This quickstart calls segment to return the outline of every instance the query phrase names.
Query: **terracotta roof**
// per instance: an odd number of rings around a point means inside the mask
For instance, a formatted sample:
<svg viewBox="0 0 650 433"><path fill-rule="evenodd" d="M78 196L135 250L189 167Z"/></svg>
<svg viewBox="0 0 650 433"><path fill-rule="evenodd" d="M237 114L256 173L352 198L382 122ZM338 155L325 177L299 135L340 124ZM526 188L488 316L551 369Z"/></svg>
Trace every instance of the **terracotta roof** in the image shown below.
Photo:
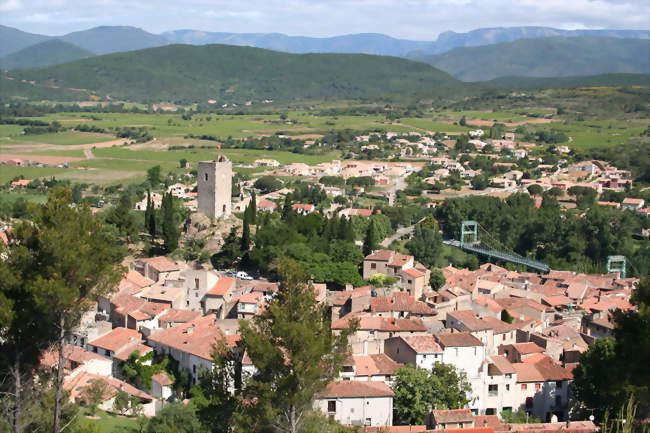
<svg viewBox="0 0 650 433"><path fill-rule="evenodd" d="M263 199L257 203L257 208L260 209L276 209L278 205L274 202L269 200Z"/></svg>
<svg viewBox="0 0 650 433"><path fill-rule="evenodd" d="M549 305L553 307L556 307L561 305L565 305L574 304L573 300L563 295L554 295L556 296L552 296L544 297L543 296L542 301Z"/></svg>
<svg viewBox="0 0 650 433"><path fill-rule="evenodd" d="M108 359L81 347L68 344L64 346L64 356L67 361L82 364L92 360L100 360L110 362ZM41 366L42 365L50 367L55 367L58 362L59 351L51 349L43 352L40 359Z"/></svg>
<svg viewBox="0 0 650 433"><path fill-rule="evenodd" d="M494 433L494 429L489 427L482 427L478 428L474 428L452 429L445 429L445 433Z"/></svg>
<svg viewBox="0 0 650 433"><path fill-rule="evenodd" d="M131 269L129 269L123 279L141 288L149 286L155 283L154 281Z"/></svg>
<svg viewBox="0 0 650 433"><path fill-rule="evenodd" d="M148 337L149 341L176 349L182 352L188 353L204 359L211 360L211 356L213 345L219 339L225 338L228 345L232 347L239 341L240 335L224 335L220 328L216 325L216 317L213 313L206 316L198 318L190 322L179 324L157 332Z"/></svg>
<svg viewBox="0 0 650 433"><path fill-rule="evenodd" d="M471 411L468 407L467 409L443 410L432 410L431 413L436 423L437 424L441 424L465 422L471 423L474 419Z"/></svg>
<svg viewBox="0 0 650 433"><path fill-rule="evenodd" d="M493 317L485 317L480 320L489 328L487 329L492 329L494 334L500 334L512 331L518 328L514 325Z"/></svg>
<svg viewBox="0 0 650 433"><path fill-rule="evenodd" d="M297 210L301 209L307 211L311 211L314 209L314 205L312 204L301 204L297 203L299 204L293 204L292 207L293 210Z"/></svg>
<svg viewBox="0 0 650 433"><path fill-rule="evenodd" d="M499 355L495 355L490 357L491 362L498 370L502 374L512 374L516 372L512 365L505 357Z"/></svg>
<svg viewBox="0 0 650 433"><path fill-rule="evenodd" d="M238 302L241 303L247 303L258 304L260 300L263 296L263 292L249 292L239 297Z"/></svg>
<svg viewBox="0 0 650 433"><path fill-rule="evenodd" d="M352 358L352 362L355 367L355 375L358 376L387 375L393 375L399 368L403 367L403 364L398 363L385 354L376 354L372 355L354 355Z"/></svg>
<svg viewBox="0 0 650 433"><path fill-rule="evenodd" d="M378 397L391 397L395 394L390 387L384 382L364 381L336 381L330 383L323 392L317 394L316 398L324 399L333 398L357 398L361 397L365 398Z"/></svg>
<svg viewBox="0 0 650 433"><path fill-rule="evenodd" d="M421 301L416 301L414 297L410 296L407 292L398 292L388 297L372 298L370 302L370 310L373 312L381 312L398 311L409 312L413 314L426 315L433 315L438 314L436 310L425 303Z"/></svg>
<svg viewBox="0 0 650 433"><path fill-rule="evenodd" d="M185 310L173 309L169 309L166 313L159 318L159 322L181 323L188 322L195 319L201 315L200 311Z"/></svg>
<svg viewBox="0 0 650 433"><path fill-rule="evenodd" d="M543 361L534 364L520 363L511 364L517 373L517 382L541 382L546 381L569 380L573 378L572 372L552 362Z"/></svg>
<svg viewBox="0 0 650 433"><path fill-rule="evenodd" d="M569 422L548 423L534 424L507 424L509 430L507 431L519 433L558 433L562 432L571 433L594 433L599 431L598 427L590 421L573 421Z"/></svg>
<svg viewBox="0 0 650 433"><path fill-rule="evenodd" d="M389 331L402 332L425 332L427 329L423 322L419 319L400 319L377 317L358 317L351 315L349 315L335 321L331 325L332 329L347 329L349 325L349 321L358 318L359 320L359 330L375 330L389 332Z"/></svg>
<svg viewBox="0 0 650 433"><path fill-rule="evenodd" d="M388 266L395 266L400 267L409 262L413 260L413 256L407 255L402 254L394 251L388 250L377 250L365 257L365 260L376 261L384 261L388 262Z"/></svg>
<svg viewBox="0 0 650 433"><path fill-rule="evenodd" d="M545 349L535 343L531 342L527 342L523 343L515 343L510 346L519 353L523 355L537 353L544 353Z"/></svg>
<svg viewBox="0 0 650 433"><path fill-rule="evenodd" d="M156 256L158 257L144 258L138 259L138 261L146 264L154 269L159 272L168 272L180 270L180 266L165 256Z"/></svg>
<svg viewBox="0 0 650 433"><path fill-rule="evenodd" d="M108 400L121 391L133 396L150 401L154 399L152 396L144 392L125 382L110 376L101 376L82 371L75 375L64 380L63 388L70 392L70 398L74 401L78 401L82 398L84 389L92 384L97 380L105 382L107 386L107 390L103 397L103 401Z"/></svg>
<svg viewBox="0 0 650 433"><path fill-rule="evenodd" d="M171 307L165 303L149 302L144 303L138 310L152 317L154 317L158 315Z"/></svg>
<svg viewBox="0 0 650 433"><path fill-rule="evenodd" d="M434 337L430 335L425 335L423 336L399 336L403 341L417 353L442 353L443 350L438 343Z"/></svg>
<svg viewBox="0 0 650 433"><path fill-rule="evenodd" d="M361 432L364 433L422 433L428 431L425 425L420 426L416 425L405 425L403 426L378 426L374 427L370 426L364 426Z"/></svg>
<svg viewBox="0 0 650 433"><path fill-rule="evenodd" d="M174 382L165 371L159 373L152 376L151 379L156 381L158 383L163 386L170 386L174 384Z"/></svg>
<svg viewBox="0 0 650 433"><path fill-rule="evenodd" d="M130 356L135 351L139 352L140 357L141 356L145 355L153 350L153 348L149 346L142 344L138 344L134 346L127 346L117 351L113 356L113 357L122 361L126 361Z"/></svg>
<svg viewBox="0 0 650 433"><path fill-rule="evenodd" d="M142 336L138 331L131 329L120 327L118 327L101 337L89 342L88 344L94 346L115 352L121 349L125 346L140 341Z"/></svg>
<svg viewBox="0 0 650 433"><path fill-rule="evenodd" d="M486 330L491 327L485 322L478 318L474 312L470 310L462 310L460 311L453 311L447 313L447 318L451 317L466 327L470 332Z"/></svg>
<svg viewBox="0 0 650 433"><path fill-rule="evenodd" d="M425 275L426 274L414 268L410 268L403 271L403 272L410 276L415 278L424 277Z"/></svg>
<svg viewBox="0 0 650 433"><path fill-rule="evenodd" d="M207 291L206 295L219 296L224 296L230 291L234 289L236 284L236 279L231 277L221 277L213 287L208 291Z"/></svg>
<svg viewBox="0 0 650 433"><path fill-rule="evenodd" d="M448 347L458 347L479 346L483 346L483 343L478 339L469 333L461 332L456 333L438 334L434 335L434 336L438 342L443 348Z"/></svg>
<svg viewBox="0 0 650 433"><path fill-rule="evenodd" d="M140 306L146 303L146 300L126 293L121 293L111 299L111 304L113 305L113 309L117 314L127 315L131 312L138 310Z"/></svg>
<svg viewBox="0 0 650 433"><path fill-rule="evenodd" d="M552 359L549 356L544 353L534 353L522 359L522 363L533 364L550 360Z"/></svg>

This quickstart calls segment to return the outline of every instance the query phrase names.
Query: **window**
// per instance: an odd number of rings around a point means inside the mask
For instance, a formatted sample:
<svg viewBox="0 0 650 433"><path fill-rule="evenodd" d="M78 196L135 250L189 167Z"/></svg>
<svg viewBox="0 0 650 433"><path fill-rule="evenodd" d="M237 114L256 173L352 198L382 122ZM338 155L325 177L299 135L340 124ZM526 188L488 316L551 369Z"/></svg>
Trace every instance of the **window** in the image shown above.
<svg viewBox="0 0 650 433"><path fill-rule="evenodd" d="M461 423L463 422L459 423L459 427L458 428L462 429L463 427L463 423Z"/></svg>
<svg viewBox="0 0 650 433"><path fill-rule="evenodd" d="M495 408L487 408L485 411L485 415L495 415L496 411Z"/></svg>
<svg viewBox="0 0 650 433"><path fill-rule="evenodd" d="M199 278L195 278L195 288L197 288L198 290L200 283L200 282Z"/></svg>
<svg viewBox="0 0 650 433"><path fill-rule="evenodd" d="M493 384L488 386L488 392L490 396L494 396L498 395L498 386L497 384Z"/></svg>
<svg viewBox="0 0 650 433"><path fill-rule="evenodd" d="M372 269L376 269L377 266L376 263L371 263L370 268Z"/></svg>
<svg viewBox="0 0 650 433"><path fill-rule="evenodd" d="M363 425L367 426L371 426L372 424L371 418L366 418L365 420L365 424Z"/></svg>
<svg viewBox="0 0 650 433"><path fill-rule="evenodd" d="M509 391L510 389L510 385L508 384L505 385L506 391Z"/></svg>
<svg viewBox="0 0 650 433"><path fill-rule="evenodd" d="M527 397L525 403L525 405L527 409L531 409L533 406L533 398L531 397Z"/></svg>
<svg viewBox="0 0 650 433"><path fill-rule="evenodd" d="M204 180L207 181L208 181L208 173L205 173L204 176Z"/></svg>
<svg viewBox="0 0 650 433"><path fill-rule="evenodd" d="M512 374L507 373L506 375L505 373L505 377L509 379L512 377Z"/></svg>
<svg viewBox="0 0 650 433"><path fill-rule="evenodd" d="M555 398L555 406L558 407L562 406L562 396L560 395L556 395Z"/></svg>
<svg viewBox="0 0 650 433"><path fill-rule="evenodd" d="M521 384L521 390L527 390L527 384Z"/></svg>
<svg viewBox="0 0 650 433"><path fill-rule="evenodd" d="M196 373L196 365L193 365L192 367L193 373Z"/></svg>
<svg viewBox="0 0 650 433"><path fill-rule="evenodd" d="M541 388L541 383L535 383L535 390L540 390Z"/></svg>
<svg viewBox="0 0 650 433"><path fill-rule="evenodd" d="M328 412L331 413L335 413L336 411L336 401L328 401Z"/></svg>
<svg viewBox="0 0 650 433"><path fill-rule="evenodd" d="M556 388L561 389L562 387L563 382L561 381L556 381Z"/></svg>
<svg viewBox="0 0 650 433"><path fill-rule="evenodd" d="M227 212L226 211L226 206L224 203L222 210L223 213Z"/></svg>
<svg viewBox="0 0 650 433"><path fill-rule="evenodd" d="M412 284L412 280L410 279L406 280L408 281L408 284Z"/></svg>

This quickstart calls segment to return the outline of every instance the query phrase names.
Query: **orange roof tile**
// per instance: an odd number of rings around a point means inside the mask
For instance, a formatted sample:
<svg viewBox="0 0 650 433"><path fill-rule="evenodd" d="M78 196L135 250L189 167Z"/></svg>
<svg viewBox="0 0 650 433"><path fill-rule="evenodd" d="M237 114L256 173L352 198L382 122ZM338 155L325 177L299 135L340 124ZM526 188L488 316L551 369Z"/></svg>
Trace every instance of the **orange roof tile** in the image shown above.
<svg viewBox="0 0 650 433"><path fill-rule="evenodd" d="M483 346L483 343L478 339L469 333L463 332L457 332L459 333L436 334L434 336L438 342L442 347L458 347L479 346Z"/></svg>
<svg viewBox="0 0 650 433"><path fill-rule="evenodd" d="M316 398L326 399L329 398L357 398L361 397L365 398L380 397L391 397L395 394L390 387L384 382L364 381L336 381L330 383L323 392L317 394Z"/></svg>
<svg viewBox="0 0 650 433"><path fill-rule="evenodd" d="M88 344L94 346L115 352L121 349L125 346L131 344L141 341L142 336L138 331L131 329L120 327L118 327L101 337L89 342Z"/></svg>
<svg viewBox="0 0 650 433"><path fill-rule="evenodd" d="M224 296L230 291L234 289L236 284L236 279L231 277L221 277L217 282L205 295L218 296Z"/></svg>

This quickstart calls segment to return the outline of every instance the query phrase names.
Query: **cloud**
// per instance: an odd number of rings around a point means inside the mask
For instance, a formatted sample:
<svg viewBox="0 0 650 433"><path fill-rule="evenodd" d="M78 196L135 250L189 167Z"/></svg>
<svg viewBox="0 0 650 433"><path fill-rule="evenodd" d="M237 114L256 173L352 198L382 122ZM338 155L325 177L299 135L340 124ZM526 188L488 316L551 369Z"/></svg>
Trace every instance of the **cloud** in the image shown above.
<svg viewBox="0 0 650 433"><path fill-rule="evenodd" d="M461 32L483 27L527 26L531 25L564 28L617 28L648 29L650 21L650 2L646 0L244 0L142 0L135 2L131 0L0 0L0 23L31 31L50 34L61 34L97 25L132 25L154 32L185 28L212 31L237 32L277 32L295 35L320 36L367 32L378 32L409 39L434 40L439 33L450 30Z"/></svg>

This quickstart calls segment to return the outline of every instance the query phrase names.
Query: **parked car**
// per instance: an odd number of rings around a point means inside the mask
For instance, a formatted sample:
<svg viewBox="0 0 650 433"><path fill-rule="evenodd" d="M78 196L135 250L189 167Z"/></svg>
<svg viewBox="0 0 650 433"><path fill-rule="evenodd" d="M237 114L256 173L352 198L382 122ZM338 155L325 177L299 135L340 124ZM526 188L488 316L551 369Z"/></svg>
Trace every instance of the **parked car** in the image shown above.
<svg viewBox="0 0 650 433"><path fill-rule="evenodd" d="M223 273L224 278L225 277L237 277L237 273L230 271Z"/></svg>
<svg viewBox="0 0 650 433"><path fill-rule="evenodd" d="M236 277L243 280L250 280L254 279L247 273L243 271L239 271L238 273L237 271Z"/></svg>

